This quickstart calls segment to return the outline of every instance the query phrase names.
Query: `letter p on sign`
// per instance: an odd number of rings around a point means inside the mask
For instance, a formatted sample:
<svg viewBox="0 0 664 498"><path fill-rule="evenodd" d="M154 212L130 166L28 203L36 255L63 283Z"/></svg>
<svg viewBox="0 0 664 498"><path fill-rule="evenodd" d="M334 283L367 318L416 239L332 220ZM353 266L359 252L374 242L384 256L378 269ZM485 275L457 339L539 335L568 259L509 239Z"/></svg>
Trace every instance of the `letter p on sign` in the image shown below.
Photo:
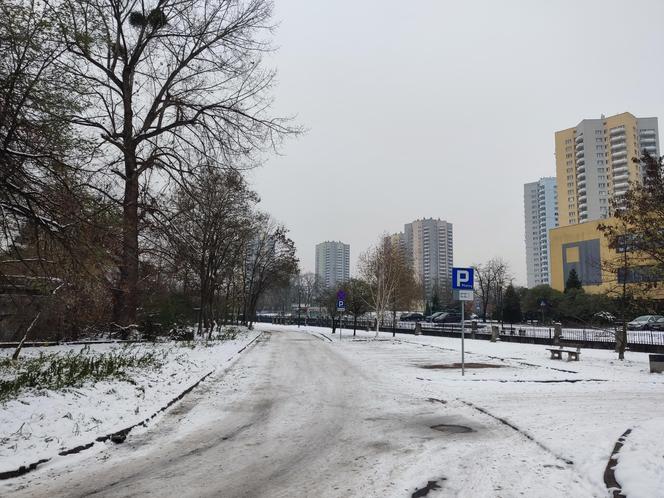
<svg viewBox="0 0 664 498"><path fill-rule="evenodd" d="M452 289L471 290L474 288L474 272L473 268L452 268Z"/></svg>

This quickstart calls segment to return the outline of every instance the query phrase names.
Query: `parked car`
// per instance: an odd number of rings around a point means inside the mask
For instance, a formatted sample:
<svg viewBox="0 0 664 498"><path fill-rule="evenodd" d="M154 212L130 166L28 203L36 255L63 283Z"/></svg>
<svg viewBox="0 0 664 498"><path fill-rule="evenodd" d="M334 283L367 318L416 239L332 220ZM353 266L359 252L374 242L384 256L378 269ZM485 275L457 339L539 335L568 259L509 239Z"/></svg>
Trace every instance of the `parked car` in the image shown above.
<svg viewBox="0 0 664 498"><path fill-rule="evenodd" d="M425 317L425 321L428 322L433 322L434 319L439 316L445 313L444 311L438 311L440 312L436 312L430 315Z"/></svg>
<svg viewBox="0 0 664 498"><path fill-rule="evenodd" d="M448 323L461 323L461 314L456 312L443 312L432 319L432 322L437 325L442 325Z"/></svg>
<svg viewBox="0 0 664 498"><path fill-rule="evenodd" d="M660 317L660 318L656 320L657 321L651 323L651 329L653 330L660 331L664 331L664 317Z"/></svg>
<svg viewBox="0 0 664 498"><path fill-rule="evenodd" d="M636 318L627 324L627 328L630 330L650 330L653 323L657 322L660 318L664 318L659 315L644 315Z"/></svg>
<svg viewBox="0 0 664 498"><path fill-rule="evenodd" d="M401 315L399 319L400 321L413 322L417 322L424 321L425 318L423 314L414 312L416 313L405 313Z"/></svg>

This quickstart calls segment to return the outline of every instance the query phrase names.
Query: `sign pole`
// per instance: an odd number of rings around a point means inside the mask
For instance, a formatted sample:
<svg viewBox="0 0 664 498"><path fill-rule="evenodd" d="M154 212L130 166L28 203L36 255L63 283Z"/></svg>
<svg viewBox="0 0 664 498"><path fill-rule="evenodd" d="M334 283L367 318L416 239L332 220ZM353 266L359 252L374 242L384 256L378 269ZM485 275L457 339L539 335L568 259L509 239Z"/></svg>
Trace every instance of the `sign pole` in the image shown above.
<svg viewBox="0 0 664 498"><path fill-rule="evenodd" d="M460 301L461 305L461 364L462 376L466 375L465 374L465 353L464 344L465 340L464 321L464 307L465 301Z"/></svg>
<svg viewBox="0 0 664 498"><path fill-rule="evenodd" d="M465 319L464 315L465 311L464 306L466 301L473 301L474 275L474 268L455 268L452 268L452 288L455 292L455 295L461 303L461 368L462 376L465 376Z"/></svg>
<svg viewBox="0 0 664 498"><path fill-rule="evenodd" d="M346 292L340 288L337 293L337 305L336 309L339 316L339 338L341 342L342 336L342 327L343 313L347 307L345 302L346 298Z"/></svg>

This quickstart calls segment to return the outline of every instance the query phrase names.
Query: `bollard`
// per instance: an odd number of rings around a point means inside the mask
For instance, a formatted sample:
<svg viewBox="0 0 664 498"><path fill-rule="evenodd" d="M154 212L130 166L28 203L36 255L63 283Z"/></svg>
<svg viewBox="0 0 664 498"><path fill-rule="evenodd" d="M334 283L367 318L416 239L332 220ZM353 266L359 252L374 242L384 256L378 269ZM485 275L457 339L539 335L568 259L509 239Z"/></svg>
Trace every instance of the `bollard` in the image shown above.
<svg viewBox="0 0 664 498"><path fill-rule="evenodd" d="M415 326L415 330L414 334L417 335L421 335L422 333L421 328L421 324L420 322L416 322Z"/></svg>
<svg viewBox="0 0 664 498"><path fill-rule="evenodd" d="M474 319L471 323L471 338L474 339L476 338L477 326L477 321L475 320Z"/></svg>
<svg viewBox="0 0 664 498"><path fill-rule="evenodd" d="M664 355L660 354L650 354L649 359L650 373L664 373Z"/></svg>
<svg viewBox="0 0 664 498"><path fill-rule="evenodd" d="M560 345L560 341L562 333L562 327L561 323L555 323L554 326L554 333L553 344L556 345Z"/></svg>
<svg viewBox="0 0 664 498"><path fill-rule="evenodd" d="M499 327L496 325L492 325L491 328L491 342L496 342L499 338Z"/></svg>

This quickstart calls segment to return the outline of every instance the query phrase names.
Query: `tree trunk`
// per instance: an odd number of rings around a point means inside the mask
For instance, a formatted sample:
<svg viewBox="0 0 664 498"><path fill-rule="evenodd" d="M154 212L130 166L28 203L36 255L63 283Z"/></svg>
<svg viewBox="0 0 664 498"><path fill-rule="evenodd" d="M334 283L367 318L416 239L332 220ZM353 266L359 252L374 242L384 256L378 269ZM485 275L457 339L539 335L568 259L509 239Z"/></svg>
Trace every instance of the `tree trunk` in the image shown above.
<svg viewBox="0 0 664 498"><path fill-rule="evenodd" d="M119 291L117 295L118 301L115 308L115 322L124 327L136 323L136 314L138 302L137 292L139 268L138 235L138 207L139 185L136 169L135 157L128 151L125 155L125 167L126 175L123 208L123 232L121 262L120 267Z"/></svg>
<svg viewBox="0 0 664 498"><path fill-rule="evenodd" d="M353 336L356 336L357 320L357 315L354 315L353 330Z"/></svg>
<svg viewBox="0 0 664 498"><path fill-rule="evenodd" d="M30 332L38 320L41 315L41 311L39 311L34 318L30 324L27 328L24 334L12 356L12 361L17 361L21 352L23 346Z"/></svg>
<svg viewBox="0 0 664 498"><path fill-rule="evenodd" d="M624 356L626 348L627 342L627 324L624 319L621 329L618 334L617 348L618 350L618 360L624 360Z"/></svg>

